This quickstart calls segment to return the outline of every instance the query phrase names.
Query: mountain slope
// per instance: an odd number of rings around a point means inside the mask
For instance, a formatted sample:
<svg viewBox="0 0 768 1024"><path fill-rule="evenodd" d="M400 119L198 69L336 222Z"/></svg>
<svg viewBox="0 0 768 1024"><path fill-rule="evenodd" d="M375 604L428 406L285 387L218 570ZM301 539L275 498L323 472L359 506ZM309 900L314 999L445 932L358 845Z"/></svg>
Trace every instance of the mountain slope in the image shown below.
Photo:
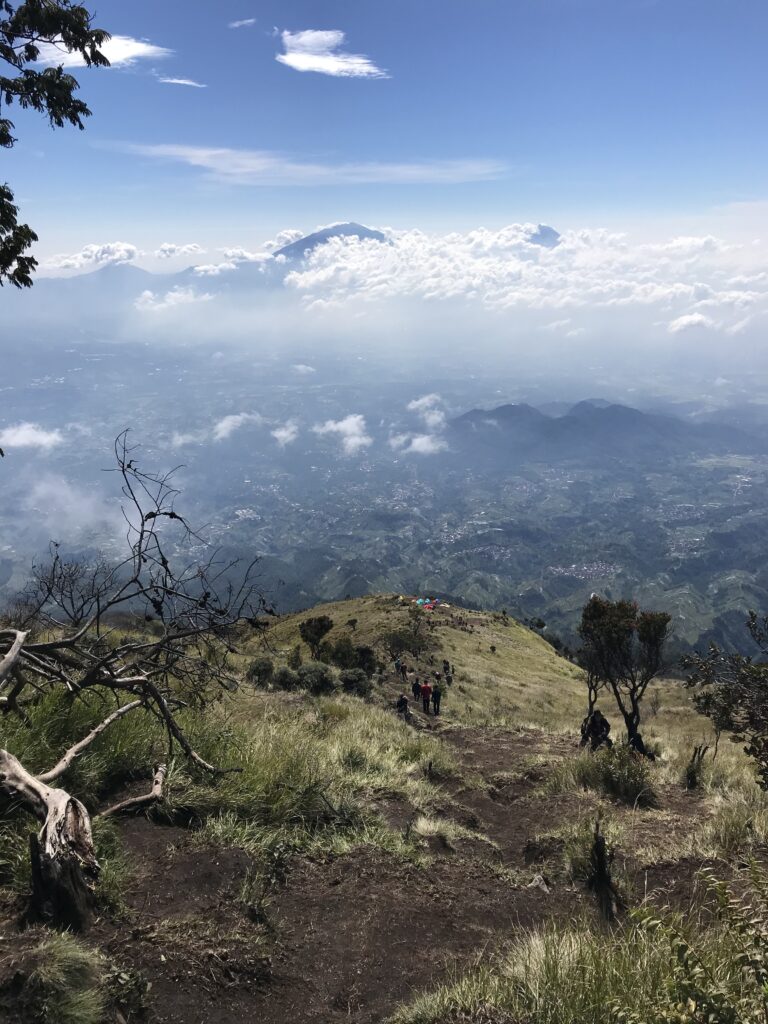
<svg viewBox="0 0 768 1024"><path fill-rule="evenodd" d="M451 421L449 427L452 448L482 453L485 458L518 461L596 459L631 457L635 460L731 453L759 454L766 450L766 442L728 425L693 424L668 416L643 412L627 406L596 401L583 401L571 408L565 415L553 417L525 404L503 406L489 410L475 409Z"/></svg>

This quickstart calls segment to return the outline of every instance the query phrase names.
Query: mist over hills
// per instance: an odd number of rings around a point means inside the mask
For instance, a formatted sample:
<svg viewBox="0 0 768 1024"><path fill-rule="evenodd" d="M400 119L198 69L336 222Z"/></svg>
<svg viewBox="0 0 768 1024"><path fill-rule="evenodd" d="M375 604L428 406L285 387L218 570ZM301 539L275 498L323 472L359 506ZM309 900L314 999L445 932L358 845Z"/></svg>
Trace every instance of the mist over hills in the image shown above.
<svg viewBox="0 0 768 1024"><path fill-rule="evenodd" d="M123 532L110 468L112 439L129 425L147 466L163 469L179 464L180 503L195 523L207 524L206 538L228 558L259 556L263 583L281 611L364 593L434 591L459 603L544 617L553 631L571 636L582 604L592 591L635 597L645 605L673 611L676 641L683 649L714 638L742 643L746 609L768 605L768 576L762 568L761 545L768 523L768 423L754 415L750 431L732 426L742 382L718 388L722 422L707 422L705 405L683 401L699 385L670 382L670 400L648 391L641 408L633 407L629 387L583 385L589 400L577 403L573 381L534 377L415 377L391 359L389 375L366 359L345 359L299 346L292 352L137 344L118 345L72 337L55 345L27 344L19 333L6 347L0 441L4 450L0 596L7 598L23 585L29 565L54 537L71 553L116 552ZM142 271L124 266L108 273L143 282Z"/></svg>

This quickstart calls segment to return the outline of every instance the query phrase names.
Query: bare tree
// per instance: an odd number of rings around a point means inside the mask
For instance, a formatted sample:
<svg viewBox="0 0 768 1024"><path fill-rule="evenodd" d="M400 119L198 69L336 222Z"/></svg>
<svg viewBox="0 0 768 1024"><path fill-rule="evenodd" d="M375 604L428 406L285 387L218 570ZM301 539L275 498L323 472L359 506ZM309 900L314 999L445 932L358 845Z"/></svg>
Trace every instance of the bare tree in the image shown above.
<svg viewBox="0 0 768 1024"><path fill-rule="evenodd" d="M227 655L233 651L233 627L246 620L253 625L267 608L255 580L255 561L244 566L217 558L174 508L177 491L172 485L172 472L159 474L139 469L136 447L129 446L126 431L115 442L116 471L120 475L126 533L126 558L111 567L101 558L88 569L65 562L54 545L50 563L37 570L21 608L26 619L0 629L0 708L4 714L25 714L24 708L52 689L65 689L74 701L96 692L110 711L102 722L64 753L52 770L34 777L9 750L0 750L0 791L32 813L43 825L32 841L33 908L46 920L79 929L88 925L93 891L99 869L94 850L89 813L82 803L65 790L51 786L97 737L123 716L141 709L159 719L167 735L169 758L177 747L201 771L214 774L227 770L206 762L194 749L177 717L180 708L200 707L234 682L227 667ZM146 796L123 802L103 813L116 813L161 798L165 766L155 766L152 788ZM188 558L193 547L205 553L202 560Z"/></svg>

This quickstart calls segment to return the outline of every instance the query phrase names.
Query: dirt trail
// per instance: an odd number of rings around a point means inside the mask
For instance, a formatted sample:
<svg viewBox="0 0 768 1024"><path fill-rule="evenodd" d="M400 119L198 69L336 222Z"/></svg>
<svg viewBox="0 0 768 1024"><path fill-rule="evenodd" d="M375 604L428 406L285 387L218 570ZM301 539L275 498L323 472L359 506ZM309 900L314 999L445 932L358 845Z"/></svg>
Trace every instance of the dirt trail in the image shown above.
<svg viewBox="0 0 768 1024"><path fill-rule="evenodd" d="M488 780L488 789L446 788L445 812L498 843L498 855L484 842L431 843L432 864L422 868L377 850L365 849L344 857L297 861L268 908L268 932L249 921L234 899L249 862L242 851L215 852L191 848L188 834L133 821L125 826L126 841L146 864L129 897L136 922L128 942L124 927L105 925L102 937L109 952L132 964L150 979L157 1024L226 1024L238 1018L272 1024L304 1024L339 1021L377 1024L414 993L455 973L485 950L497 948L519 930L551 920L567 921L590 903L585 895L570 887L556 886L549 895L525 883L537 873L533 866L520 881L499 874L496 863L524 868L526 840L543 827L543 804L528 798L538 775L524 776L527 760L547 750L538 737L444 729L440 737L454 747L463 765ZM524 774L508 786L497 776L519 768Z"/></svg>
<svg viewBox="0 0 768 1024"><path fill-rule="evenodd" d="M251 861L243 851L200 849L186 830L159 827L137 818L121 825L130 856L140 865L127 896L128 920L102 920L91 937L117 963L138 970L151 984L149 1021L158 1024L230 1024L234 1021L268 1024L381 1024L402 1000L455 974L477 958L506 944L518 930L553 921L564 923L594 911L591 895L561 877L550 878L550 892L530 884L543 865L536 837L592 811L593 797L572 794L541 798L541 784L556 761L574 752L573 740L536 733L461 727L451 724L450 695L441 721L417 712L416 727L430 729L453 750L467 781L444 783L441 813L476 833L478 840L430 841L431 863L421 867L375 849L363 849L344 857L294 860L284 883L271 896L264 920L253 920L238 895ZM411 817L410 809L391 799L382 803L381 812L400 827ZM392 677L378 694L381 700L393 704L402 688ZM658 873L651 883L675 885L676 878ZM5 951L12 964L11 949L0 937L0 960Z"/></svg>

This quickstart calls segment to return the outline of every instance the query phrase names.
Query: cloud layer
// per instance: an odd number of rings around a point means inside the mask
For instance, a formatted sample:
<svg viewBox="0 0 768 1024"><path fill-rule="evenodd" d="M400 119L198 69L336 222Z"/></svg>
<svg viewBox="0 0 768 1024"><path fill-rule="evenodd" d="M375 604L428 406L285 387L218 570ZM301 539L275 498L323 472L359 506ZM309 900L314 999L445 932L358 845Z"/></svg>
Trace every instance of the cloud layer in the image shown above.
<svg viewBox="0 0 768 1024"><path fill-rule="evenodd" d="M348 53L342 49L345 42L345 33L338 30L306 30L293 33L284 30L281 35L284 52L275 56L277 61L300 72L313 72L336 77L377 78L388 78L388 74L364 55Z"/></svg>

